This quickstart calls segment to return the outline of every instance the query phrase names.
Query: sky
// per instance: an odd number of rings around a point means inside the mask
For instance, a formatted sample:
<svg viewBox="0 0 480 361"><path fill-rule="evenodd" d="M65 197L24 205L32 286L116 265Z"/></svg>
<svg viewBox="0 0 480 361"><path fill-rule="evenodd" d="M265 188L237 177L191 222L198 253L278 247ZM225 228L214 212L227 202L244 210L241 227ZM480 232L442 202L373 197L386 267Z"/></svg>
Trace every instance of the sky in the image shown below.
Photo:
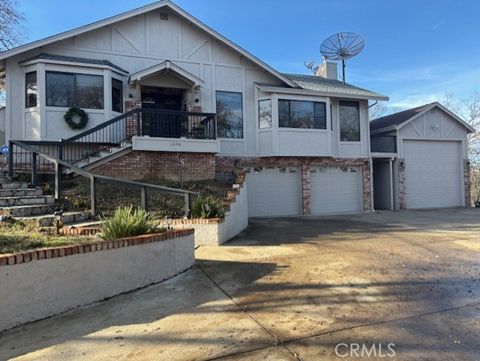
<svg viewBox="0 0 480 361"><path fill-rule="evenodd" d="M303 62L313 60L321 62L319 48L322 40L335 33L345 31L357 32L366 40L366 46L362 53L348 62L347 70L347 82L390 96L388 107L399 109L416 106L442 99L447 94L452 94L459 98L465 98L480 90L480 56L478 16L480 12L480 0L463 0L457 1L435 0L329 0L175 0L174 2L197 18L281 72L288 72L310 74ZM152 0L86 0L76 1L54 0L20 0L26 20L26 40L31 41L114 15L152 2Z"/></svg>

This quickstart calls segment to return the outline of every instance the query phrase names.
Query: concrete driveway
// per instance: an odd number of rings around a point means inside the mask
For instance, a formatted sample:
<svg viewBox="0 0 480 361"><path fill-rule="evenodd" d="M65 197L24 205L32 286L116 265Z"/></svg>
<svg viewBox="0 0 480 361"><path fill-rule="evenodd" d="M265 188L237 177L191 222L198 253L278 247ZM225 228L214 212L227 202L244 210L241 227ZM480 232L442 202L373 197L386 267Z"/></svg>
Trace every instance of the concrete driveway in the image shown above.
<svg viewBox="0 0 480 361"><path fill-rule="evenodd" d="M210 360L341 360L339 356L354 355L344 359L358 359L362 355L386 359L395 352L394 360L480 360L480 209L456 209L436 211L387 212L348 216L255 220L244 233L223 247L202 247L197 250L198 265L183 274L163 283L0 334L0 359L39 360Z"/></svg>

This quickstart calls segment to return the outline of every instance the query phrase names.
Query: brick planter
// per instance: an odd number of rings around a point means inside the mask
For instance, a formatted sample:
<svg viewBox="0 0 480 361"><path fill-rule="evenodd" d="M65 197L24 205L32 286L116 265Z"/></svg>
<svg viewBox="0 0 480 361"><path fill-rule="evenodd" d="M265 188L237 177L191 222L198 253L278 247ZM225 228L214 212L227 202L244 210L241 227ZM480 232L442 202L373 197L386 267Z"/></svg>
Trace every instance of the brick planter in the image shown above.
<svg viewBox="0 0 480 361"><path fill-rule="evenodd" d="M3 291L0 300L0 330L11 328L24 323L41 319L76 307L85 305L162 281L188 269L194 264L194 229L187 229L157 234L79 245L40 249L13 254L0 255L0 282Z"/></svg>

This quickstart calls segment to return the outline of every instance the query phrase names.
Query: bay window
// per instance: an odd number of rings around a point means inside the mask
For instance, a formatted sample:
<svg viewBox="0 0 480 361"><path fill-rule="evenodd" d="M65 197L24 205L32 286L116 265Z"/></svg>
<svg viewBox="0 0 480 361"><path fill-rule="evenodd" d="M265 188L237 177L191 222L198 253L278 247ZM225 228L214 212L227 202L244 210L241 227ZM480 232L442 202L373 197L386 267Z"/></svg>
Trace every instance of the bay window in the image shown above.
<svg viewBox="0 0 480 361"><path fill-rule="evenodd" d="M267 100L260 100L258 103L259 128L261 129L272 128L272 103L270 99L265 99Z"/></svg>
<svg viewBox="0 0 480 361"><path fill-rule="evenodd" d="M99 75L92 75L68 73L56 72L46 72L46 96L47 106L58 107L69 107L76 106L80 108L93 109L104 109L104 99L103 76Z"/></svg>
<svg viewBox="0 0 480 361"><path fill-rule="evenodd" d="M340 101L339 105L340 137L340 141L360 141L360 122L359 103L354 101Z"/></svg>
<svg viewBox="0 0 480 361"><path fill-rule="evenodd" d="M278 101L279 123L279 127L284 128L324 129L326 129L326 103L322 102L318 102L298 100L284 100L282 99Z"/></svg>
<svg viewBox="0 0 480 361"><path fill-rule="evenodd" d="M216 91L216 98L217 122L217 133L219 138L243 138L243 116L242 93L220 91Z"/></svg>
<svg viewBox="0 0 480 361"><path fill-rule="evenodd" d="M25 74L25 94L26 108L30 108L38 106L37 105L38 88L37 81L37 73L35 70L34 72L30 72Z"/></svg>
<svg viewBox="0 0 480 361"><path fill-rule="evenodd" d="M112 111L122 113L123 111L123 84L120 80L112 78Z"/></svg>

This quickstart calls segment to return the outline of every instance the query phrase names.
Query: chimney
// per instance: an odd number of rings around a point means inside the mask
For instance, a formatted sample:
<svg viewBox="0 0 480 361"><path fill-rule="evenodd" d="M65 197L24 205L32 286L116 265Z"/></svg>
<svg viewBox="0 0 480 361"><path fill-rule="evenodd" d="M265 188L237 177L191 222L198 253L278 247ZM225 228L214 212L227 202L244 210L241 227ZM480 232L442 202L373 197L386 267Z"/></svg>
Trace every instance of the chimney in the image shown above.
<svg viewBox="0 0 480 361"><path fill-rule="evenodd" d="M318 67L315 73L316 76L320 76L325 78L330 79L338 80L338 76L337 63L333 62L329 62L325 60L324 60L322 64Z"/></svg>

